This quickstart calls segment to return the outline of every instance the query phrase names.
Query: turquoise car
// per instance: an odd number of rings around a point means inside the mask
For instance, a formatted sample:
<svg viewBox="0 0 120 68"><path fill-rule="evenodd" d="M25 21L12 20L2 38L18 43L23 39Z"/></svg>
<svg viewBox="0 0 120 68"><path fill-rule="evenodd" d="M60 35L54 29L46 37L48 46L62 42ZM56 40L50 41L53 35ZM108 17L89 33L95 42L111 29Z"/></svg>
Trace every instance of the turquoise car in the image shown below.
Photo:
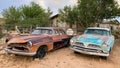
<svg viewBox="0 0 120 68"><path fill-rule="evenodd" d="M70 48L71 49L75 52L79 52L84 54L95 55L99 56L108 57L110 54L111 49L113 48L114 42L115 41L114 37L111 33L111 30L107 28L93 27L89 27L91 28L87 28L84 33L84 34L77 36L73 37L70 41L70 45L71 43Z"/></svg>

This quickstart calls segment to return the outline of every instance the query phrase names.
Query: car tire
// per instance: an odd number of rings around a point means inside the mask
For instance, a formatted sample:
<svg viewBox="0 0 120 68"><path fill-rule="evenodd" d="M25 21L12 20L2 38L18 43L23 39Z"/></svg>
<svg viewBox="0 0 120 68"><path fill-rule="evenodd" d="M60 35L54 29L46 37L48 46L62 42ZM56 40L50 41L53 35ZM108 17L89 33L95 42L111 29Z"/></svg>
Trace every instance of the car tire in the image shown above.
<svg viewBox="0 0 120 68"><path fill-rule="evenodd" d="M36 55L35 58L37 58L41 59L45 57L47 51L45 47L43 46L41 46L38 50Z"/></svg>

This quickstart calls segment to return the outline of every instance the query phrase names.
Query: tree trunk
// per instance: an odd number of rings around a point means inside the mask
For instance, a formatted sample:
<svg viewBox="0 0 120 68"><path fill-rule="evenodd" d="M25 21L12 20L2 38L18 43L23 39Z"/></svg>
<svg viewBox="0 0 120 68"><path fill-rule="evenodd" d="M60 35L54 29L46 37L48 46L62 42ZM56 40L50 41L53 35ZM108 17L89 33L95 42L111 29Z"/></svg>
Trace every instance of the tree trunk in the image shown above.
<svg viewBox="0 0 120 68"><path fill-rule="evenodd" d="M70 28L72 28L72 24L70 24Z"/></svg>

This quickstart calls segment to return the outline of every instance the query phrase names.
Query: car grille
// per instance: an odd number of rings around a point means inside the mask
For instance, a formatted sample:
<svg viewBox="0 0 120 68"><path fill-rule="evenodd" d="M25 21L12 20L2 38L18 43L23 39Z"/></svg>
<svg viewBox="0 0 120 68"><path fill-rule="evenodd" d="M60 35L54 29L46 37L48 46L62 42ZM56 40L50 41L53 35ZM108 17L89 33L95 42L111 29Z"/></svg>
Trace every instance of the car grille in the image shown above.
<svg viewBox="0 0 120 68"><path fill-rule="evenodd" d="M100 49L100 46L92 44L88 44L90 45L86 46L87 48L99 49ZM80 42L77 42L74 44L80 46L85 47L85 46L84 44Z"/></svg>
<svg viewBox="0 0 120 68"><path fill-rule="evenodd" d="M84 44L80 42L76 42L75 44L80 46L84 46Z"/></svg>
<svg viewBox="0 0 120 68"><path fill-rule="evenodd" d="M10 49L16 51L21 51L28 52L28 47L27 49L26 44L22 43L11 43L13 44L9 44L8 47Z"/></svg>
<svg viewBox="0 0 120 68"><path fill-rule="evenodd" d="M91 48L95 48L99 49L100 47L100 46L92 44L90 44L86 47Z"/></svg>
<svg viewBox="0 0 120 68"><path fill-rule="evenodd" d="M97 52L102 53L102 50L97 49L87 48L79 46L74 46L74 48L82 51L90 52L99 53Z"/></svg>
<svg viewBox="0 0 120 68"><path fill-rule="evenodd" d="M76 49L88 52L98 52L100 50L94 49L86 48L78 46L75 46Z"/></svg>

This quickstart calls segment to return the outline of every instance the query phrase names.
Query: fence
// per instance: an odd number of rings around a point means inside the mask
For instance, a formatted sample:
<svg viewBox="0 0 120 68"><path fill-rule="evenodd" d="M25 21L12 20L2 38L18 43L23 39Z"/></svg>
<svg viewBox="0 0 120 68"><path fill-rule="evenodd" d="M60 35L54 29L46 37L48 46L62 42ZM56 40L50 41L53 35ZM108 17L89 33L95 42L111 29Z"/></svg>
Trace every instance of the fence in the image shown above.
<svg viewBox="0 0 120 68"><path fill-rule="evenodd" d="M36 26L29 25L24 27L25 26L18 26L11 25L7 26L3 26L2 29L3 27L2 33L8 34L11 33L17 33L15 32L24 34L28 33L31 33L33 30L34 29L37 27L38 27L38 25ZM7 28L6 29L6 27L7 27Z"/></svg>
<svg viewBox="0 0 120 68"><path fill-rule="evenodd" d="M5 38L4 37L0 39L0 44L4 44L5 42Z"/></svg>

